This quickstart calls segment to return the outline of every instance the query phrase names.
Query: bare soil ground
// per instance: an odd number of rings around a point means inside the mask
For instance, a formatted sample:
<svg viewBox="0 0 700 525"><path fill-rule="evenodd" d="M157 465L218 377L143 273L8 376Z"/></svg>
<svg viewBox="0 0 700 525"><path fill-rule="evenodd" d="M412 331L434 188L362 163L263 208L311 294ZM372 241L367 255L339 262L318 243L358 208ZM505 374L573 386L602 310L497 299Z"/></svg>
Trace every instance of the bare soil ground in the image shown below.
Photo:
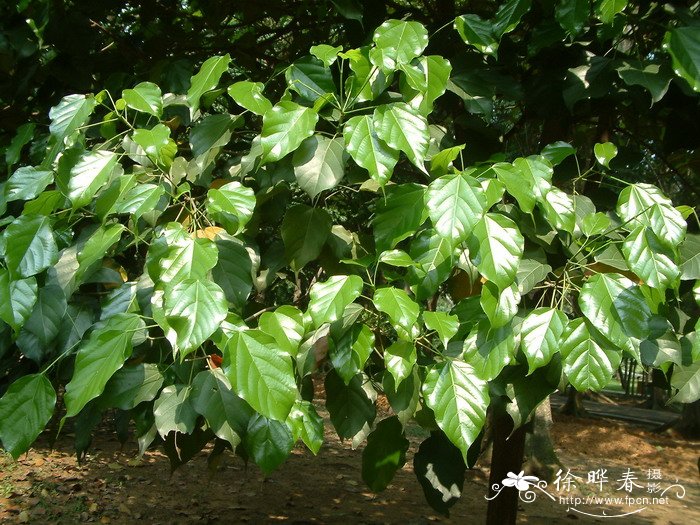
<svg viewBox="0 0 700 525"><path fill-rule="evenodd" d="M413 524L438 523L483 523L486 507L488 465L479 465L468 473L461 500L453 508L449 519L436 513L424 502L422 491L413 474L411 461L422 437L412 435L408 461L385 492L375 495L364 486L361 477L361 452L340 441L328 424L324 446L316 458L300 445L281 468L265 479L258 469L229 454L213 477L209 474L204 453L170 475L168 459L155 449L137 461L135 443L121 448L114 434L104 431L95 436L92 450L82 465L77 464L69 437L64 436L52 451L43 435L35 448L15 462L7 455L0 457L0 523L68 524L85 522L106 524L273 523ZM656 434L625 423L599 419L573 419L555 414L553 434L561 462L580 478L570 492L551 484L546 488L555 500L537 491L535 502L520 504L519 521L523 523L609 523L609 516L635 512L611 522L649 524L700 524L700 479L697 466L700 444L667 433ZM620 497L631 496L621 486L628 468L636 478L631 497L659 497L660 490L677 483L685 489L682 500L677 489L668 490L665 502L628 504L609 502L572 505L559 497ZM587 483L587 472L605 468L608 482L598 486Z"/></svg>

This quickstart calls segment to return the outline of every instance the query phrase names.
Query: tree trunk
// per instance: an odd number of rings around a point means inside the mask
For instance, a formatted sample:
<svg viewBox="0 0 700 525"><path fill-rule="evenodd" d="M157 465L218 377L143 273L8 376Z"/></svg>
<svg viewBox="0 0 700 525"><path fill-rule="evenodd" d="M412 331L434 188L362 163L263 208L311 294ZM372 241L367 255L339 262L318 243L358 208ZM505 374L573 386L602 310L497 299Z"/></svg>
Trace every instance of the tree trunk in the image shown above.
<svg viewBox="0 0 700 525"><path fill-rule="evenodd" d="M554 449L554 444L551 437L551 429L553 422L550 402L548 397L545 401L538 406L532 419L531 431L527 434L525 446L525 454L526 458L524 469L527 473L549 482L553 479L555 473L562 465Z"/></svg>
<svg viewBox="0 0 700 525"><path fill-rule="evenodd" d="M694 401L696 402L684 404L682 414L680 419L675 427L683 435L688 438L696 438L700 437L700 400Z"/></svg>
<svg viewBox="0 0 700 525"><path fill-rule="evenodd" d="M503 479L507 477L508 472L519 473L522 467L526 430L526 426L521 426L508 437L513 425L512 420L501 404L495 404L492 416L492 455L489 482L489 497L494 497L496 493L493 489L494 484L501 486ZM516 522L518 506L518 491L513 487L505 487L500 494L488 502L486 525L514 525Z"/></svg>
<svg viewBox="0 0 700 525"><path fill-rule="evenodd" d="M573 386L569 385L568 388L568 397L567 401L561 410L561 414L570 415L576 417L584 417L588 415L587 411L583 405L583 400L582 393L577 391Z"/></svg>

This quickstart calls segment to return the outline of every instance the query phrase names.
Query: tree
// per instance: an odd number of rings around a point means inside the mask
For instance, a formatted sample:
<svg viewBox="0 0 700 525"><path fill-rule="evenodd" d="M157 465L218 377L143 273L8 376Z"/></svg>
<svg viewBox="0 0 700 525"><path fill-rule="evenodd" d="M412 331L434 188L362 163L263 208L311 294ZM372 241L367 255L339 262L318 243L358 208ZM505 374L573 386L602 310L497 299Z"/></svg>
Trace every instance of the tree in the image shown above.
<svg viewBox="0 0 700 525"><path fill-rule="evenodd" d="M385 20L372 34L371 43L356 48L319 44L284 69L284 86L228 78L236 65L228 53L207 58L182 91L168 92L152 81L127 88L64 96L51 110L48 132L19 130L9 149L10 166L26 159L4 184L0 318L3 322L0 361L6 391L0 400L0 441L16 457L28 449L53 415L59 387L65 387L63 422L74 417L79 455L105 409L135 422L141 450L160 441L176 468L213 440L250 458L266 473L279 466L299 438L315 453L322 444L323 422L314 409L312 383L318 360L327 359L333 368L325 377L326 405L338 436L364 446L363 477L373 491L383 490L406 459L405 425L412 419L431 432L415 456L414 467L429 503L445 514L458 499L466 468L477 461L488 412L493 422L494 446L522 451L491 469L496 482L522 463L523 426L546 397L567 381L579 390L602 390L625 354L664 372L681 402L698 399L698 236L686 231L693 208L674 205L666 194L694 188L693 150L661 134L643 135L640 130L670 115L675 104L690 101L697 112L698 58L691 18L681 11L666 15L668 33L658 29L658 12L602 1L592 11L512 0L497 9L487 2L481 15L460 15L431 40L463 39L457 60L430 53L428 29L418 21ZM514 521L518 495L513 488L508 504L490 506L491 523ZM376 423L375 401L379 391L387 397L395 415ZM659 112L642 117L627 105L651 99ZM552 48L569 50L564 61L542 66ZM551 117L558 106L570 113L564 128ZM659 36L654 45L636 36ZM602 112L598 97L616 114ZM663 37L669 54L658 56ZM609 60L607 44L618 54Z"/></svg>

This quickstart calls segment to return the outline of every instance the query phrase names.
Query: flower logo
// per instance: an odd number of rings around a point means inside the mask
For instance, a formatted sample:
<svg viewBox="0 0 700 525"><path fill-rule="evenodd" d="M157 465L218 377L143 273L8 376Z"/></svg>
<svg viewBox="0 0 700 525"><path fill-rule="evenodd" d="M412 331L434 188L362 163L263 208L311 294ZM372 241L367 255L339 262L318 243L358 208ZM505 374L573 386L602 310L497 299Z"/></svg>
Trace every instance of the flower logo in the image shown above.
<svg viewBox="0 0 700 525"><path fill-rule="evenodd" d="M525 491L531 486L529 485L535 484L540 481L538 477L534 476L525 476L523 471L516 475L512 472L508 472L506 478L502 480L503 486L508 487L514 487L520 492Z"/></svg>

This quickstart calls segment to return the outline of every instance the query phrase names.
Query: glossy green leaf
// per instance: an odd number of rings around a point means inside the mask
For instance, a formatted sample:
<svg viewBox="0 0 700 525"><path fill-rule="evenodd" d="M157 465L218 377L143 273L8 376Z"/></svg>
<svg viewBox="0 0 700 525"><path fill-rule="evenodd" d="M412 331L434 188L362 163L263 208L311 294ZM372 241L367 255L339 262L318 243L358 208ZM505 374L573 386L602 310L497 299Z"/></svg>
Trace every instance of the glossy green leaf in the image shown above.
<svg viewBox="0 0 700 525"><path fill-rule="evenodd" d="M470 253L481 275L495 284L501 291L511 285L515 280L519 263L523 253L524 245L524 240L515 223L504 215L493 213L487 213L475 226L469 241Z"/></svg>
<svg viewBox="0 0 700 525"><path fill-rule="evenodd" d="M237 104L257 115L263 115L273 107L271 103L263 94L264 86L261 82L239 81L228 87L228 94Z"/></svg>
<svg viewBox="0 0 700 525"><path fill-rule="evenodd" d="M411 375L413 369L417 359L417 352L414 343L399 339L384 350L384 362L387 370L393 376L395 384L398 385Z"/></svg>
<svg viewBox="0 0 700 525"><path fill-rule="evenodd" d="M547 222L557 229L566 231L573 234L576 226L576 215L575 202L571 196L557 188L553 188L547 192L544 199L541 204Z"/></svg>
<svg viewBox="0 0 700 525"><path fill-rule="evenodd" d="M351 439L374 421L376 414L376 407L363 386L364 376L360 374L356 375L347 386L338 374L333 371L327 374L325 381L326 399L326 407L329 411L332 424L341 439Z"/></svg>
<svg viewBox="0 0 700 525"><path fill-rule="evenodd" d="M408 267L415 266L416 263L413 260L407 253L402 250L395 250L388 250L381 253L378 259L378 262L387 264L392 266L399 267Z"/></svg>
<svg viewBox="0 0 700 525"><path fill-rule="evenodd" d="M278 161L298 148L304 140L312 136L319 117L313 109L304 107L289 101L281 101L263 115L263 124L261 136L262 156L263 163Z"/></svg>
<svg viewBox="0 0 700 525"><path fill-rule="evenodd" d="M250 188L244 186L239 182L236 181L225 184L218 189L213 188L208 190L206 205L207 210L214 220L220 223L226 228L228 232L234 235L242 231L253 216L256 202L254 191Z"/></svg>
<svg viewBox="0 0 700 525"><path fill-rule="evenodd" d="M600 391L610 382L621 361L622 353L609 345L601 338L596 338L592 336L588 327L582 317L569 321L561 340L561 352L563 360L565 374L573 386L582 393L588 390Z"/></svg>
<svg viewBox="0 0 700 525"><path fill-rule="evenodd" d="M201 346L214 332L225 318L228 312L227 303L223 290L216 283L206 280L200 280L191 278L175 281L165 289L164 313L166 318L167 326L162 326L175 354L179 354L181 359Z"/></svg>
<svg viewBox="0 0 700 525"><path fill-rule="evenodd" d="M44 216L36 215L22 215L13 221L4 231L3 238L5 245L5 262L11 276L30 277L43 271L57 262L58 258L58 251L51 226L50 218Z"/></svg>
<svg viewBox="0 0 700 525"><path fill-rule="evenodd" d="M215 283L219 285L223 291L228 302L240 311L244 306L253 286L253 275L256 271L249 249L240 241L236 238L220 233L215 237L215 242L218 252L218 260L212 271L212 277Z"/></svg>
<svg viewBox="0 0 700 525"><path fill-rule="evenodd" d="M421 23L396 20L388 20L378 27L373 36L373 40L379 53L372 55L372 63L378 67L389 69L395 69L398 65L410 63L416 57L422 54L428 43L428 34L426 29Z"/></svg>
<svg viewBox="0 0 700 525"><path fill-rule="evenodd" d="M101 323L80 346L77 353L73 375L71 381L66 385L64 399L67 412L65 417L72 417L78 414L88 402L102 394L106 384L113 374L123 366L125 359L130 356L132 349L132 340L136 332L143 329L144 324L140 317L134 314L125 313L116 315Z"/></svg>
<svg viewBox="0 0 700 525"><path fill-rule="evenodd" d="M38 298L29 316L24 323L16 343L24 355L40 364L61 331L63 318L67 308L67 303L64 291L57 285L45 285L38 291ZM0 275L0 287L3 304L12 304L13 323L8 323L11 327L15 328L17 314L23 315L21 307L15 306L17 299L17 291L10 288L10 297L8 302L5 293L5 278ZM23 297L24 301L32 298L31 281L29 281L29 292L28 297ZM4 308L0 306L0 317L4 319L6 315Z"/></svg>
<svg viewBox="0 0 700 525"><path fill-rule="evenodd" d="M303 141L293 155L294 174L300 187L313 199L321 192L336 187L344 175L344 167L345 163L343 142L341 138L329 139L321 135L316 134Z"/></svg>
<svg viewBox="0 0 700 525"><path fill-rule="evenodd" d="M224 358L230 364L227 374L234 392L243 399L257 412L268 418L280 421L285 421L298 396L291 357L277 346L275 339L259 330L245 330L234 333L226 346Z"/></svg>
<svg viewBox="0 0 700 525"><path fill-rule="evenodd" d="M521 298L521 294L516 283L512 284L501 291L493 282L486 281L482 287L480 300L481 308L488 318L492 328L499 328L507 324L516 315Z"/></svg>
<svg viewBox="0 0 700 525"><path fill-rule="evenodd" d="M373 302L378 311L385 313L389 316L391 322L400 337L410 340L412 340L418 335L419 331L416 323L420 312L419 305L412 299L408 295L404 290L393 287L380 288L376 290L373 297Z"/></svg>
<svg viewBox="0 0 700 525"><path fill-rule="evenodd" d="M435 230L423 230L411 243L410 255L418 265L410 268L406 276L417 301L423 301L437 293L440 284L448 278L453 268L454 252L452 241L436 234Z"/></svg>
<svg viewBox="0 0 700 525"><path fill-rule="evenodd" d="M192 386L180 384L166 386L162 391L154 403L153 412L155 419L155 425L160 436L164 438L171 432L177 432L183 434L191 434L195 429L196 422L198 415L192 405L191 392L192 394Z"/></svg>
<svg viewBox="0 0 700 525"><path fill-rule="evenodd" d="M274 312L266 312L261 315L259 321L259 326L260 330L273 337L277 343L280 349L292 356L296 356L300 344L305 333L303 314L300 310L293 306L289 305L279 306Z"/></svg>
<svg viewBox="0 0 700 525"><path fill-rule="evenodd" d="M664 47L671 56L674 72L679 76L687 81L691 88L695 91L700 91L700 36L695 26L677 27L668 32L664 39Z"/></svg>
<svg viewBox="0 0 700 525"><path fill-rule="evenodd" d="M5 159L8 169L19 162L23 148L33 139L36 127L36 123L25 123L18 127L10 143L5 150Z"/></svg>
<svg viewBox="0 0 700 525"><path fill-rule="evenodd" d="M538 284L544 280L552 270L551 266L542 263L533 259L522 259L518 268L516 276L516 280L518 284L518 289L521 295L525 295L534 289Z"/></svg>
<svg viewBox="0 0 700 525"><path fill-rule="evenodd" d="M138 111L150 114L157 118L160 118L163 108L162 94L159 86L150 82L143 82L138 84L132 89L126 89L122 91L122 96L127 106Z"/></svg>
<svg viewBox="0 0 700 525"><path fill-rule="evenodd" d="M514 422L514 428L519 428L530 420L538 406L557 390L562 380L562 368L560 355L556 353L549 365L538 369L531 374L526 375L520 370L515 370L513 376L509 378L510 383L506 387L506 394L512 401L506 405L506 410Z"/></svg>
<svg viewBox="0 0 700 525"><path fill-rule="evenodd" d="M191 83L187 93L187 101L193 113L199 110L200 100L203 95L217 86L223 73L227 71L230 63L230 56L228 53L223 56L215 56L208 59L203 63L200 69L191 79Z"/></svg>
<svg viewBox="0 0 700 525"><path fill-rule="evenodd" d="M141 403L151 401L157 397L165 378L156 364L148 363L140 363L133 365L127 365L116 371L107 383L99 402L102 406L124 410L131 410Z"/></svg>
<svg viewBox="0 0 700 525"><path fill-rule="evenodd" d="M487 408L489 404L489 396L488 385L485 381L479 378L475 369L466 363L458 361L447 361L433 366L429 369L422 388L423 395L427 406L433 410L438 425L443 431L451 442L460 450L465 461L469 447L474 443L485 422Z"/></svg>
<svg viewBox="0 0 700 525"><path fill-rule="evenodd" d="M286 69L285 76L288 86L295 91L305 99L313 102L328 93L334 94L336 89L330 69L320 60L312 56L308 56L299 59Z"/></svg>
<svg viewBox="0 0 700 525"><path fill-rule="evenodd" d="M442 343L444 348L447 348L448 343L456 334L459 328L459 321L457 316L449 314L446 312L437 311L439 312L424 311L423 316L423 320L427 329L436 331ZM397 377L397 383L399 380Z"/></svg>
<svg viewBox="0 0 700 525"><path fill-rule="evenodd" d="M452 240L455 245L467 240L477 224L482 218L486 210L486 199L483 191L476 178L462 174L451 174L438 178L430 184L426 193L426 206L432 223L439 234L448 239Z"/></svg>
<svg viewBox="0 0 700 525"><path fill-rule="evenodd" d="M245 439L245 448L249 455L265 474L268 475L281 465L289 455L294 444L292 433L286 424L257 414L250 420Z"/></svg>
<svg viewBox="0 0 700 525"><path fill-rule="evenodd" d="M484 20L477 15L473 14L466 14L455 18L454 26L465 43L472 46L482 53L495 56L497 55L499 43L499 36L496 32L496 27L490 21Z"/></svg>
<svg viewBox="0 0 700 525"><path fill-rule="evenodd" d="M193 156L198 157L207 153L214 148L220 148L225 146L230 142L233 130L240 121L231 115L227 114L216 114L207 116L196 124L190 131L189 139Z"/></svg>
<svg viewBox="0 0 700 525"><path fill-rule="evenodd" d="M43 170L32 167L21 167L12 174L7 181L4 188L7 202L18 200L29 200L35 198L44 191L47 186L53 182L53 172L48 170Z"/></svg>
<svg viewBox="0 0 700 525"><path fill-rule="evenodd" d="M618 150L614 143L607 142L605 143L596 143L594 146L594 152L597 162L603 166L608 167L611 160L617 156Z"/></svg>
<svg viewBox="0 0 700 525"><path fill-rule="evenodd" d="M372 222L376 249L380 251L394 248L397 243L415 233L428 217L428 213L424 202L426 190L424 186L408 183L387 188L385 198L380 200L377 206L375 217Z"/></svg>
<svg viewBox="0 0 700 525"><path fill-rule="evenodd" d="M406 454L410 444L404 433L404 428L396 416L381 420L376 427L368 436L367 443L362 455L362 478L370 489L375 492L380 492L386 489L396 473L405 464Z"/></svg>
<svg viewBox="0 0 700 525"><path fill-rule="evenodd" d="M539 368L548 364L554 355L560 348L562 336L567 325L567 317L562 311L554 308L541 307L531 311L524 320L520 328L521 340L521 348L527 360L529 369L528 374Z"/></svg>
<svg viewBox="0 0 700 525"><path fill-rule="evenodd" d="M33 277L16 280L12 280L8 271L4 268L0 268L0 318L17 332L24 324L31 314L38 297L38 291L36 279Z"/></svg>
<svg viewBox="0 0 700 525"><path fill-rule="evenodd" d="M511 363L516 352L517 343L511 324L495 328L491 327L488 322L482 321L475 326L464 341L462 359L472 367L479 378L485 381L493 380L500 374L504 367Z"/></svg>
<svg viewBox="0 0 700 525"><path fill-rule="evenodd" d="M675 366L673 372L671 379L671 387L675 390L675 394L672 398L673 401L684 403L692 403L700 399L700 360L696 360L686 366Z"/></svg>
<svg viewBox="0 0 700 525"><path fill-rule="evenodd" d="M203 416L216 436L227 441L234 448L241 442L241 438L247 429L248 424L253 415L252 409L240 398L233 392L228 379L221 369L212 369L199 372L192 382L191 403L195 411Z"/></svg>
<svg viewBox="0 0 700 525"><path fill-rule="evenodd" d="M323 63L325 67L330 67L336 60L338 56L338 53L342 51L342 47L340 46L335 47L327 44L321 44L319 45L315 45L310 47L310 53Z"/></svg>
<svg viewBox="0 0 700 525"><path fill-rule="evenodd" d="M600 0L596 5L595 9L597 17L605 24L612 24L616 15L622 12L627 6L629 0Z"/></svg>
<svg viewBox="0 0 700 525"><path fill-rule="evenodd" d="M417 73L413 76L407 76L407 81L411 88L417 91L417 95L410 100L410 105L418 110L421 114L426 116L432 112L435 100L444 94L446 90L447 84L452 68L450 62L441 56L432 55L420 57L415 65L406 65L401 68L405 71L411 69Z"/></svg>
<svg viewBox="0 0 700 525"><path fill-rule="evenodd" d="M215 243L206 238L193 239L188 236L178 239L169 246L164 256L159 262L160 269L159 280L160 282L177 284L185 279L202 279L206 277L208 272L217 264L218 252Z"/></svg>
<svg viewBox="0 0 700 525"><path fill-rule="evenodd" d="M50 133L59 143L63 142L65 138L73 134L76 130L87 122L94 109L96 102L94 96L76 95L68 95L62 99L57 106L52 107L49 113L51 121L49 128Z"/></svg>
<svg viewBox="0 0 700 525"><path fill-rule="evenodd" d="M560 0L555 10L555 17L561 27L567 31L572 38L580 33L587 22L590 15L591 0Z"/></svg>
<svg viewBox="0 0 700 525"><path fill-rule="evenodd" d="M617 213L624 222L625 229L631 231L640 226L646 226L650 227L662 243L674 248L680 244L685 236L687 225L681 214L672 206L672 202L655 186L644 183L637 183L624 188L619 195L617 205Z"/></svg>
<svg viewBox="0 0 700 525"><path fill-rule="evenodd" d="M368 171L370 175L381 187L389 181L399 157L399 152L391 148L382 140L378 137L374 129L373 120L370 115L351 117L346 123L343 129L343 133L347 150L357 164Z"/></svg>
<svg viewBox="0 0 700 525"><path fill-rule="evenodd" d="M514 30L519 24L521 19L529 10L531 6L531 0L509 0L501 4L494 18L494 31L499 38L503 35Z"/></svg>
<svg viewBox="0 0 700 525"><path fill-rule="evenodd" d="M42 374L29 374L19 378L11 384L0 400L0 440L4 449L11 454L15 461L21 455L26 452L42 431L53 415L56 399L56 394L50 381Z"/></svg>
<svg viewBox="0 0 700 525"><path fill-rule="evenodd" d="M281 226L281 235L284 243L286 257L293 269L298 272L308 263L318 257L331 232L332 222L328 212L320 208L313 208L303 204L299 204L288 208Z"/></svg>
<svg viewBox="0 0 700 525"><path fill-rule="evenodd" d="M439 176L444 175L452 171L455 168L453 163L460 155L467 145L460 145L445 149L434 155L430 159L430 173L435 176Z"/></svg>
<svg viewBox="0 0 700 525"><path fill-rule="evenodd" d="M405 426L413 417L418 407L420 396L420 387L421 383L418 370L415 366L411 372L401 383L396 383L392 373L383 373L382 387L393 411Z"/></svg>
<svg viewBox="0 0 700 525"><path fill-rule="evenodd" d="M150 129L137 129L133 132L132 137L133 142L139 146L145 152L147 157L150 161L167 169L170 167L177 152L177 145L170 137L170 130L165 124L158 124ZM144 162L140 159L139 162Z"/></svg>
<svg viewBox="0 0 700 525"><path fill-rule="evenodd" d="M374 128L377 136L387 144L390 148L404 152L409 160L422 171L425 171L424 160L427 154L430 136L426 119L410 106L404 103L394 103L386 105L382 105L375 109L373 116Z"/></svg>
<svg viewBox="0 0 700 525"><path fill-rule="evenodd" d="M649 334L649 323L651 316L651 312L638 286L629 279L617 273L595 274L585 283L579 295L579 306L582 312L592 325L616 346L634 352L634 340L639 341L646 339Z"/></svg>
<svg viewBox="0 0 700 525"><path fill-rule="evenodd" d="M588 237L601 234L607 231L611 223L610 218L604 213L597 212L591 215L587 215L584 219L582 225L582 232Z"/></svg>
<svg viewBox="0 0 700 525"><path fill-rule="evenodd" d="M657 237L650 228L641 226L631 232L622 244L622 251L631 270L641 278L647 285L658 289L662 291L668 288L677 286L680 276L680 270L675 261L675 257L672 251L660 243Z"/></svg>
<svg viewBox="0 0 700 525"><path fill-rule="evenodd" d="M310 290L310 299L308 307L308 312L312 319L315 326L319 327L325 323L334 322L341 318L346 306L353 302L362 292L364 283L360 277L355 275L346 276L344 275L334 275L324 282L318 282L314 283Z"/></svg>
<svg viewBox="0 0 700 525"><path fill-rule="evenodd" d="M660 64L646 63L639 61L625 61L621 66L617 68L617 73L624 83L630 86L639 85L646 89L650 93L653 104L659 101L664 97L673 78L673 72L666 66Z"/></svg>
<svg viewBox="0 0 700 525"><path fill-rule="evenodd" d="M679 248L680 256L680 263L681 279L685 280L700 279L700 235L696 234L688 234Z"/></svg>
<svg viewBox="0 0 700 525"><path fill-rule="evenodd" d="M329 338L328 355L338 375L342 378L347 386L356 374L362 371L374 347L374 343L375 339L374 335L368 326L364 324L355 324L339 338Z"/></svg>
<svg viewBox="0 0 700 525"><path fill-rule="evenodd" d="M307 401L297 400L291 410L287 422L292 431L294 441L301 439L304 443L314 455L317 455L323 443L324 433L324 420L318 414L313 404Z"/></svg>
<svg viewBox="0 0 700 525"><path fill-rule="evenodd" d="M136 219L148 212L154 210L157 204L165 192L165 188L161 185L147 184L139 184L124 193L114 205L113 212L118 214L127 213L133 215Z"/></svg>
<svg viewBox="0 0 700 525"><path fill-rule="evenodd" d="M91 203L95 195L101 187L107 183L117 163L118 159L117 155L112 152L104 150L96 150L98 151L88 152L81 156L77 163L70 171L70 179L68 183L68 192L67 197L71 200L74 209L85 206Z"/></svg>
<svg viewBox="0 0 700 525"><path fill-rule="evenodd" d="M576 149L571 144L561 141L546 145L540 154L549 161L554 166L558 165L570 156L576 154Z"/></svg>
<svg viewBox="0 0 700 525"><path fill-rule="evenodd" d="M82 267L87 267L101 260L108 254L111 247L120 240L122 234L126 228L121 223L115 223L108 226L101 226L97 228L82 246L77 255L77 261Z"/></svg>

